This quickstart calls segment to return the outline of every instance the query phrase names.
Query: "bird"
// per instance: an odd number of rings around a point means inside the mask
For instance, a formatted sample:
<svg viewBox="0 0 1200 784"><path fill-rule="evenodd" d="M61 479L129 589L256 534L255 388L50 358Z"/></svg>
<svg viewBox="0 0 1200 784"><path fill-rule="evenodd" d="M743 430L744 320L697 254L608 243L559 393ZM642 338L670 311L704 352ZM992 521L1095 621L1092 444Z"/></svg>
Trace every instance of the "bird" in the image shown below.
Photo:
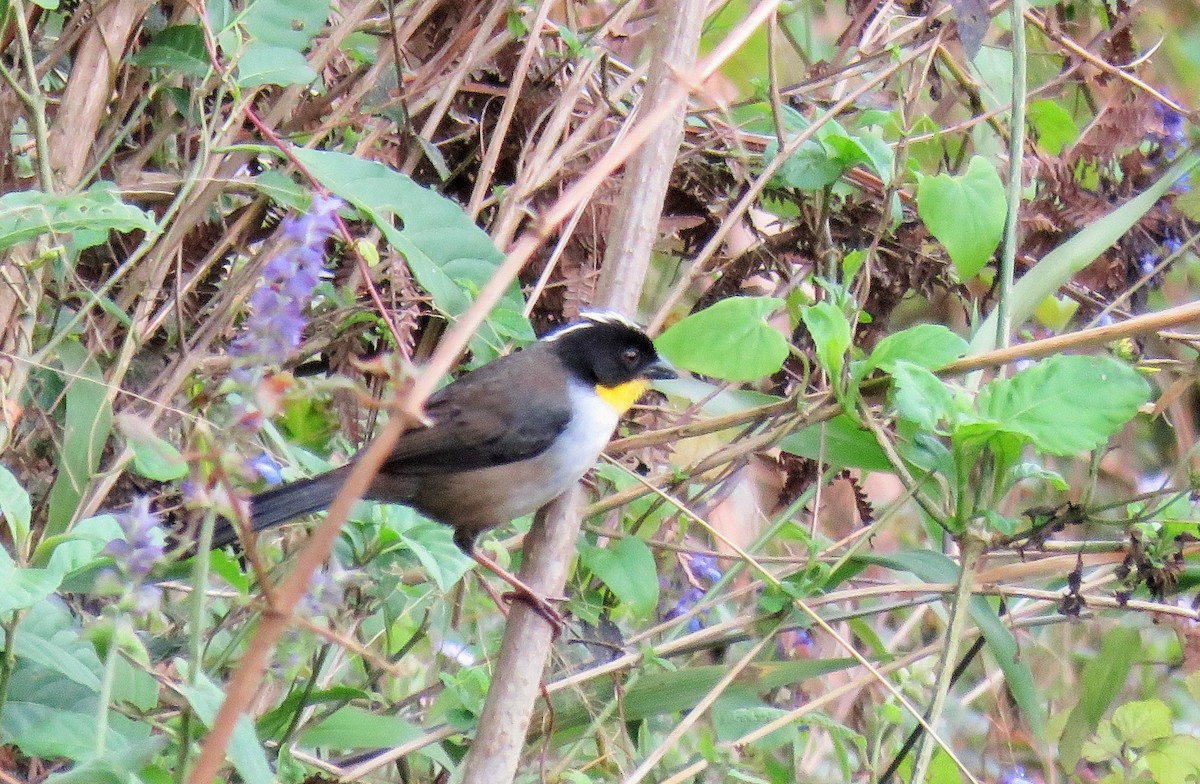
<svg viewBox="0 0 1200 784"><path fill-rule="evenodd" d="M636 323L613 311L585 311L578 319L550 333L521 350L499 358L461 376L431 396L424 407L428 423L406 430L364 494L366 500L409 506L426 517L452 527L455 545L514 587L517 597L528 601L555 626L562 618L538 595L474 547L479 534L537 510L572 486L593 466L614 433L621 416L647 391L653 381L678 377L674 368L659 355L650 338ZM256 533L329 506L353 466L353 459L346 466L258 493L250 498L249 529ZM239 527L223 520L213 534L213 547L222 547L239 541Z"/></svg>

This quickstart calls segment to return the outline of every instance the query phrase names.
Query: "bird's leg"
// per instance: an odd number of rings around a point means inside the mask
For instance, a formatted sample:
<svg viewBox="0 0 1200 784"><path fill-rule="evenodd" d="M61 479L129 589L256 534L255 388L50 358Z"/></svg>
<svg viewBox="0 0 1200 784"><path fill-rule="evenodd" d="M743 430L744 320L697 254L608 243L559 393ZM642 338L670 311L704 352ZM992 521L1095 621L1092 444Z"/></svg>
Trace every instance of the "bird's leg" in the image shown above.
<svg viewBox="0 0 1200 784"><path fill-rule="evenodd" d="M511 592L502 594L502 599L519 599L526 604L549 624L556 640L563 631L566 621L562 613L557 610L551 602L565 602L565 599L554 599L542 596L527 585L520 578L486 556L473 544L462 549L477 563L513 587Z"/></svg>
<svg viewBox="0 0 1200 784"><path fill-rule="evenodd" d="M529 586L473 546L468 553L478 564L498 577L514 589L513 591L502 595L502 598L510 600L515 599L526 603L552 627L553 638L557 639L565 625L565 617L553 606L552 601L565 601L565 599L554 599L544 596Z"/></svg>
<svg viewBox="0 0 1200 784"><path fill-rule="evenodd" d="M491 572L514 589L511 593L505 594L501 597L508 600L519 599L525 602L551 626L556 640L565 624L564 616L550 603L554 601L565 601L544 596L484 554L476 546L476 541L479 531L468 528L454 528L453 539L460 550L469 556L485 569Z"/></svg>

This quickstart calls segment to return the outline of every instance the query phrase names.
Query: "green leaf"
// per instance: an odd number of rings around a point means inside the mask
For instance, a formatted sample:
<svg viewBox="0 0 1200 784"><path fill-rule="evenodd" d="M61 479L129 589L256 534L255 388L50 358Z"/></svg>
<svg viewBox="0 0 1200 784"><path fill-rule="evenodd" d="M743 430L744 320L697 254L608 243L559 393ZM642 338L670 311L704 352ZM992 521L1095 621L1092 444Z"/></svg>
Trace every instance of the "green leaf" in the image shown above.
<svg viewBox="0 0 1200 784"><path fill-rule="evenodd" d="M1013 484L1025 479L1033 479L1047 483L1056 490L1065 491L1069 490L1069 484L1059 473L1036 463L1027 462L1016 464L1009 473L1009 481Z"/></svg>
<svg viewBox="0 0 1200 784"><path fill-rule="evenodd" d="M227 756L242 779L249 784L273 784L276 780L256 735L253 725L247 715L241 715L236 720L231 740L227 750ZM224 691L201 672L194 684L179 687L189 704L206 727L210 728L225 697ZM177 666L180 672L186 673L191 665L179 659Z"/></svg>
<svg viewBox="0 0 1200 784"><path fill-rule="evenodd" d="M97 730L98 690L103 667L90 644L81 637L79 623L60 599L52 598L32 607L12 640L17 653L16 666L8 683L3 714L0 720L0 736L29 755L83 760L92 758L97 748ZM132 750L150 739L151 726L144 722L137 722L111 711L104 745L111 750ZM30 639L22 644L22 636Z"/></svg>
<svg viewBox="0 0 1200 784"><path fill-rule="evenodd" d="M659 585L657 570L653 555L648 546L639 538L633 535L622 538L607 549L582 542L579 551L581 562L606 584L613 593L638 618L649 616L658 603Z"/></svg>
<svg viewBox="0 0 1200 784"><path fill-rule="evenodd" d="M897 443L899 453L903 460L925 472L939 474L947 482L952 484L956 481L957 469L951 451L941 439L908 420L902 420L898 423L897 431L901 438Z"/></svg>
<svg viewBox="0 0 1200 784"><path fill-rule="evenodd" d="M823 137L822 141L826 149L833 154L832 158L840 163L843 171L859 164L865 165L873 170L880 178L885 186L890 184L894 160L894 152L889 144L879 137L871 134L854 135L848 134L841 136L833 134Z"/></svg>
<svg viewBox="0 0 1200 784"><path fill-rule="evenodd" d="M850 134L840 123L831 120L822 123L813 136L798 148L777 170L774 179L778 185L806 190L813 190L823 188L837 181L847 169L861 164L873 169L885 183L891 182L894 159L894 151L881 137L872 133ZM812 122L791 107L782 106L780 116L789 139L810 128ZM763 159L770 163L779 153L778 139L771 139L764 148Z"/></svg>
<svg viewBox="0 0 1200 784"><path fill-rule="evenodd" d="M57 589L61 581L61 576L48 570L37 568L18 568L4 549L0 547L0 618L6 618L14 611L28 609L39 603Z"/></svg>
<svg viewBox="0 0 1200 784"><path fill-rule="evenodd" d="M279 204L301 212L306 211L310 203L310 194L302 188L292 179L280 171L273 169L267 169L249 180L257 190Z"/></svg>
<svg viewBox="0 0 1200 784"><path fill-rule="evenodd" d="M118 656L115 663L112 697L113 705L127 704L140 711L148 712L159 706L159 684L155 677L146 667L145 663L136 664L123 656ZM122 646L122 650L129 650L131 646L141 643L136 634L131 628L127 634L134 639ZM142 647L140 660L147 656L147 652Z"/></svg>
<svg viewBox="0 0 1200 784"><path fill-rule="evenodd" d="M182 24L167 27L153 37L150 42L139 51L130 57L130 61L136 65L148 68L159 68L178 72L188 76L203 78L208 74L211 66L205 44L203 29L197 24Z"/></svg>
<svg viewBox="0 0 1200 784"><path fill-rule="evenodd" d="M339 709L301 735L300 742L304 747L345 750L393 748L420 736L424 731L419 725L396 716L374 712L355 706L346 706ZM425 747L417 752L449 770L455 766L443 749L436 744Z"/></svg>
<svg viewBox="0 0 1200 784"><path fill-rule="evenodd" d="M842 280L847 281L852 281L858 273L867 259L867 255L866 251L860 249L851 251L845 254L842 260ZM802 289L797 289L794 293L801 294L805 294ZM789 297L789 307L791 302Z"/></svg>
<svg viewBox="0 0 1200 784"><path fill-rule="evenodd" d="M74 340L64 340L58 347L65 391L64 443L57 460L59 474L50 491L48 520L45 535L53 535L65 531L75 513L79 500L97 467L111 428L112 408L107 393L107 383L98 363L81 344Z"/></svg>
<svg viewBox="0 0 1200 784"><path fill-rule="evenodd" d="M1064 146L1072 144L1079 135L1078 127L1070 114L1056 102L1051 100L1032 101L1027 108L1027 117L1035 132L1038 146L1051 156L1058 156Z"/></svg>
<svg viewBox="0 0 1200 784"><path fill-rule="evenodd" d="M0 251L46 233L69 234L99 231L99 237L93 245L103 240L103 234L108 231L127 232L138 230L149 232L155 231L155 223L150 213L122 202L113 183L97 182L85 192L67 195L46 194L39 191L17 191L0 196Z"/></svg>
<svg viewBox="0 0 1200 784"><path fill-rule="evenodd" d="M7 743L13 743L28 755L49 758L64 757L75 760L85 760L93 757L96 750L97 723L94 702L54 707L24 701L9 694L0 728ZM105 746L115 752L130 752L149 740L150 724L136 721L110 711ZM29 678L31 673L22 673Z"/></svg>
<svg viewBox="0 0 1200 784"><path fill-rule="evenodd" d="M333 704L335 708L348 704L354 701L370 701L372 695L364 690L346 686L334 686L327 689L293 689L274 708L260 716L256 723L256 731L263 740L279 740L290 730L297 713L319 706Z"/></svg>
<svg viewBox="0 0 1200 784"><path fill-rule="evenodd" d="M1184 679L1184 683L1187 690L1193 701L1200 702L1200 671L1195 671L1188 674Z"/></svg>
<svg viewBox="0 0 1200 784"><path fill-rule="evenodd" d="M1015 519L1003 515L993 510L989 509L984 511L983 518L988 521L987 529L997 532L1005 536L1010 536L1016 531L1017 525Z"/></svg>
<svg viewBox="0 0 1200 784"><path fill-rule="evenodd" d="M769 706L760 699L739 695L724 695L715 702L711 709L713 728L719 740L725 742L734 741L786 714L786 710ZM790 742L799 732L798 726L792 721L779 729L755 741L754 746L758 752L767 752ZM757 778L731 779L724 780L763 781Z"/></svg>
<svg viewBox="0 0 1200 784"><path fill-rule="evenodd" d="M768 297L729 297L672 325L654 343L663 356L678 366L697 373L729 381L748 381L768 376L779 370L788 354L788 341L781 333L766 322L766 318L784 305L782 299Z"/></svg>
<svg viewBox="0 0 1200 784"><path fill-rule="evenodd" d="M844 362L852 341L852 326L843 312L830 301L822 301L801 309L801 317L815 344L817 361L835 381L839 379Z"/></svg>
<svg viewBox="0 0 1200 784"><path fill-rule="evenodd" d="M304 50L325 25L328 19L330 6L328 0L254 0L247 8L240 20L246 31L254 40L297 53Z"/></svg>
<svg viewBox="0 0 1200 784"><path fill-rule="evenodd" d="M1043 299L1035 309L1033 315L1038 321L1053 332L1061 332L1065 330L1074 316L1079 311L1079 303L1067 296L1050 296Z"/></svg>
<svg viewBox="0 0 1200 784"><path fill-rule="evenodd" d="M1104 720L1100 724L1095 735L1082 745L1081 756L1089 762L1105 762L1121 756L1125 753L1122 742L1115 737L1110 720Z"/></svg>
<svg viewBox="0 0 1200 784"><path fill-rule="evenodd" d="M1121 236L1146 215L1175 184L1200 162L1200 153L1190 152L1184 155L1151 186L1114 211L1093 221L1045 256L1016 282L1012 290L1010 315L1013 325L1023 324L1045 298L1054 294L1065 282L1113 246ZM987 352L995 348L996 324L1000 314L994 310L977 329L971 343L971 355Z"/></svg>
<svg viewBox="0 0 1200 784"><path fill-rule="evenodd" d="M658 381L654 385L655 389L669 396L680 398L700 407L701 411L707 416L713 417L736 413L781 402L782 398L752 390L733 388L708 382L698 378L692 377Z"/></svg>
<svg viewBox="0 0 1200 784"><path fill-rule="evenodd" d="M934 753L929 766L928 784L966 784L966 780L952 758L942 748L937 748Z"/></svg>
<svg viewBox="0 0 1200 784"><path fill-rule="evenodd" d="M937 369L965 355L969 345L965 340L944 326L936 324L920 324L889 335L881 340L864 363L861 371L856 368L855 375L860 379L873 369L880 369L890 374L896 362L901 361L932 370Z"/></svg>
<svg viewBox="0 0 1200 784"><path fill-rule="evenodd" d="M1146 747L1154 741L1168 737L1172 732L1170 708L1163 702L1155 699L1140 701L1132 701L1119 706L1114 712L1112 719L1113 727L1119 738L1126 744L1136 749Z"/></svg>
<svg viewBox="0 0 1200 784"><path fill-rule="evenodd" d="M248 45L237 61L237 83L243 90L267 84L282 86L311 84L319 77L302 54L289 48L255 42Z"/></svg>
<svg viewBox="0 0 1200 784"><path fill-rule="evenodd" d="M119 745L115 748L107 746L102 757L89 756L68 770L53 774L44 780L44 784L124 784L147 780L138 777L168 743L169 739L165 734L143 740Z"/></svg>
<svg viewBox="0 0 1200 784"><path fill-rule="evenodd" d="M1026 435L1040 450L1058 455L1070 455L1100 447L1114 433L1135 415L1139 407L1149 399L1149 384L1133 368L1111 357L1055 356L1041 361L1009 378L992 381L981 390L977 403L981 415L1003 424L1005 429Z"/></svg>
<svg viewBox="0 0 1200 784"><path fill-rule="evenodd" d="M80 628L64 605L52 600L38 603L25 617L13 639L13 652L20 659L35 663L48 671L56 673L94 692L99 692L104 665L99 659L93 646L80 636Z"/></svg>
<svg viewBox="0 0 1200 784"><path fill-rule="evenodd" d="M157 436L149 422L141 417L129 414L120 414L115 419L118 430L122 433L134 454L134 468L139 475L156 481L167 482L179 479L187 475L188 467L180 452L170 443Z"/></svg>
<svg viewBox="0 0 1200 784"><path fill-rule="evenodd" d="M944 165L945 160L956 160L964 156L966 143L959 134L944 133L942 125L927 114L921 114L906 123L907 129L897 126L894 136L898 137L904 135L916 138L908 146L909 169L914 172L936 172Z"/></svg>
<svg viewBox="0 0 1200 784"><path fill-rule="evenodd" d="M1179 194L1173 201L1173 207L1193 221L1200 221L1200 190L1193 187L1183 193Z"/></svg>
<svg viewBox="0 0 1200 784"><path fill-rule="evenodd" d="M1007 687L1028 725L1033 739L1045 738L1044 695L1036 685L1026 657L1021 656L1015 639L1009 626L999 617L986 598L977 595L970 600L971 618L982 633L994 658L1004 674ZM901 551L894 555L860 554L854 557L869 564L882 565L894 570L910 572L922 581L934 583L955 583L959 575L959 566L942 554L929 550Z"/></svg>
<svg viewBox="0 0 1200 784"><path fill-rule="evenodd" d="M1105 632L1100 650L1084 667L1077 692L1080 696L1069 715L1059 740L1058 757L1062 762L1064 769L1073 770L1080 756L1083 744L1094 732L1112 702L1123 690L1135 659L1142 650L1139 631L1135 629L1116 627Z"/></svg>
<svg viewBox="0 0 1200 784"><path fill-rule="evenodd" d="M301 742L305 747L345 750L394 747L411 740L423 733L420 726L396 716L381 715L355 706L344 706L302 734Z"/></svg>
<svg viewBox="0 0 1200 784"><path fill-rule="evenodd" d="M244 596L249 594L251 584L249 577L243 570L244 566L240 556L235 557L229 554L228 550L223 549L210 552L210 569L213 575L223 580Z"/></svg>
<svg viewBox="0 0 1200 784"><path fill-rule="evenodd" d="M839 179L844 170L842 163L834 158L816 138L810 138L797 149L778 169L773 179L778 185L806 190L815 190L823 188ZM776 140L771 140L765 147L763 155L765 161L770 162L779 154L779 146Z"/></svg>
<svg viewBox="0 0 1200 784"><path fill-rule="evenodd" d="M1144 761L1151 774L1154 784L1194 784L1200 777L1200 738L1183 735L1176 735L1167 739L1145 754Z"/></svg>
<svg viewBox="0 0 1200 784"><path fill-rule="evenodd" d="M419 285L431 295L435 307L452 320L461 316L470 306L476 292L486 285L504 258L486 234L471 222L459 205L379 163L359 159L337 152L292 148L292 152L325 187L351 204L380 229L394 248L403 254ZM524 301L518 285L512 285L472 340L470 348L479 362L499 356L499 350L508 340L529 341L535 336L523 313Z"/></svg>
<svg viewBox="0 0 1200 784"><path fill-rule="evenodd" d="M905 361L897 361L892 364L893 385L891 391L891 400L899 416L912 422L929 431L936 431L940 422L948 420L955 406L955 397L948 385L928 370Z"/></svg>
<svg viewBox="0 0 1200 784"><path fill-rule="evenodd" d="M1023 447L1031 441L1030 437L1025 433L1004 423L982 418L969 417L963 417L954 424L951 434L953 446L956 452L966 457L969 464L975 462L979 452L986 448L991 450L1006 461L1014 463L1019 456Z"/></svg>
<svg viewBox="0 0 1200 784"><path fill-rule="evenodd" d="M115 517L110 514L104 514L79 521L72 526L69 533L41 538L32 560L33 563L46 566L49 571L65 576L77 570L92 567L97 556L112 540L124 538L124 533Z"/></svg>
<svg viewBox="0 0 1200 784"><path fill-rule="evenodd" d="M20 484L14 475L4 466L0 465L0 512L4 517L15 547L18 553L25 554L29 545L29 540L31 517L31 504L29 494Z"/></svg>
<svg viewBox="0 0 1200 784"><path fill-rule="evenodd" d="M835 468L855 467L870 471L893 472L894 468L871 431L861 426L851 416L841 414L828 421L802 429L781 439L778 444L779 448L786 452L814 460L823 458L826 465Z"/></svg>
<svg viewBox="0 0 1200 784"><path fill-rule="evenodd" d="M397 532L402 540L425 569L441 591L446 592L470 569L474 562L464 554L454 543L452 528L417 517L414 512L412 524ZM396 513L389 513L389 519L394 519Z"/></svg>
<svg viewBox="0 0 1200 784"><path fill-rule="evenodd" d="M960 176L943 174L932 177L919 177L917 197L919 215L929 230L946 248L961 279L965 281L973 279L988 262L999 244L1004 226L1006 210L1004 186L993 165L983 158L975 155L971 160L965 173Z"/></svg>
<svg viewBox="0 0 1200 784"><path fill-rule="evenodd" d="M637 721L650 717L676 713L695 707L729 671L725 665L700 665L669 671L647 671L621 693L621 717L627 721ZM799 683L853 667L856 662L848 657L777 662L756 662L728 688L726 694L752 698L759 693ZM555 733L586 726L594 719L596 702L613 698L611 685L595 684L582 698L578 691L559 692L552 696Z"/></svg>

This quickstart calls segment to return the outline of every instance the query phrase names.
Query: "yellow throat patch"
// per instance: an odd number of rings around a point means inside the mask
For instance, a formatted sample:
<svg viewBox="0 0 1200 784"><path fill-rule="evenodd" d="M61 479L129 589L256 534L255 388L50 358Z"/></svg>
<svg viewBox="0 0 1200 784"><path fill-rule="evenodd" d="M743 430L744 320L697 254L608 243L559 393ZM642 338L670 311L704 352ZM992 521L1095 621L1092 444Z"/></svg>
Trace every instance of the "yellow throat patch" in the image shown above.
<svg viewBox="0 0 1200 784"><path fill-rule="evenodd" d="M611 387L599 385L595 387L597 393L603 400L620 414L625 413L650 387L650 381L645 379L636 379L631 381Z"/></svg>

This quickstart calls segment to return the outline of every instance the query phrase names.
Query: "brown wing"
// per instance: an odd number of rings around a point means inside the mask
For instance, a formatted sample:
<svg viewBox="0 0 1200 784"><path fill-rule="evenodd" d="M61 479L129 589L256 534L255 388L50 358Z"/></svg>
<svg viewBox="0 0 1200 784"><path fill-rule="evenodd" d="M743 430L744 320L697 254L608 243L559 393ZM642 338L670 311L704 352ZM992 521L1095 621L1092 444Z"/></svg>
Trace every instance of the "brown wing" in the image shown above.
<svg viewBox="0 0 1200 784"><path fill-rule="evenodd" d="M558 361L549 352L541 353L531 349L494 361L448 385L431 398L426 407L432 425L405 433L383 469L386 473L416 475L438 472L467 470L520 461L536 456L548 448L567 426L571 416L570 400L564 376L560 373L544 373L545 360Z"/></svg>

